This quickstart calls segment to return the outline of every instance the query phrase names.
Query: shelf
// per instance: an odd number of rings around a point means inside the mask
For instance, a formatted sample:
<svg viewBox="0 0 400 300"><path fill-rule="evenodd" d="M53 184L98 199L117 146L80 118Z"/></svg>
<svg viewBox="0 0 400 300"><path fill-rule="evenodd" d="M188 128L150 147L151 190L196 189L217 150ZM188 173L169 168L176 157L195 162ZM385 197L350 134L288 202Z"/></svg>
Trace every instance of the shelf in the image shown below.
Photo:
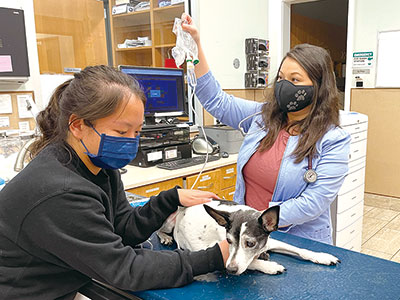
<svg viewBox="0 0 400 300"><path fill-rule="evenodd" d="M148 14L150 13L150 9L146 9L148 10L137 11L128 13L118 14L116 14L112 15L113 19L117 19L119 18L135 16L144 14Z"/></svg>
<svg viewBox="0 0 400 300"><path fill-rule="evenodd" d="M156 45L155 48L171 48L176 46L176 44L174 43L170 43L168 44Z"/></svg>
<svg viewBox="0 0 400 300"><path fill-rule="evenodd" d="M169 22L174 22L175 17L176 18L180 18L182 14L183 11L184 13L184 4L178 4L180 5L166 6L168 7L155 8L153 9L154 17L154 22L156 23Z"/></svg>
<svg viewBox="0 0 400 300"><path fill-rule="evenodd" d="M120 52L129 51L140 51L151 50L152 48L152 46L141 46L143 47L139 47L125 48L118 48L114 51Z"/></svg>
<svg viewBox="0 0 400 300"><path fill-rule="evenodd" d="M181 11L183 9L184 11L184 3L179 3L181 4L167 6L163 7L157 7L153 9L154 12L158 12L162 11L161 12L177 10Z"/></svg>
<svg viewBox="0 0 400 300"><path fill-rule="evenodd" d="M163 7L158 7L158 0L150 0L150 9L134 12L112 15L110 19L111 33L113 44L113 63L115 66L120 65L138 65L158 67L164 67L166 58L170 57L170 49L175 47L176 37L172 30L176 18L180 18L185 9L185 3L181 3L174 5ZM136 39L139 37L147 37L152 40L152 46L148 46L128 48L118 48L118 44L122 43L127 39ZM117 0L109 0L110 10Z"/></svg>
<svg viewBox="0 0 400 300"><path fill-rule="evenodd" d="M144 10L146 11L141 11L135 12L116 15L113 15L113 17L114 27L118 28L122 27L133 26L150 25L150 10Z"/></svg>

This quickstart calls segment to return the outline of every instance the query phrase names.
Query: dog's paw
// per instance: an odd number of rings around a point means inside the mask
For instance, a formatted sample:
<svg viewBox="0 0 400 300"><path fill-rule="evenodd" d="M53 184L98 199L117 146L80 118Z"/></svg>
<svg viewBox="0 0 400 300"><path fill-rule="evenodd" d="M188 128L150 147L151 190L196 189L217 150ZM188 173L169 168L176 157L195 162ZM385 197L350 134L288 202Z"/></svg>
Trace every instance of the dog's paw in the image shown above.
<svg viewBox="0 0 400 300"><path fill-rule="evenodd" d="M267 252L263 252L259 255L258 259L268 261L270 258L270 254Z"/></svg>
<svg viewBox="0 0 400 300"><path fill-rule="evenodd" d="M321 252L317 252L307 251L305 260L306 259L312 261L313 263L325 265L336 265L341 262L340 261L338 258L330 254Z"/></svg>
<svg viewBox="0 0 400 300"><path fill-rule="evenodd" d="M285 267L275 262L269 261L265 261L261 260L259 265L257 269L262 272L271 275L279 275L286 271Z"/></svg>
<svg viewBox="0 0 400 300"><path fill-rule="evenodd" d="M173 240L172 236L169 235L163 232L158 231L157 234L160 240L161 244L170 246L171 244L172 246Z"/></svg>

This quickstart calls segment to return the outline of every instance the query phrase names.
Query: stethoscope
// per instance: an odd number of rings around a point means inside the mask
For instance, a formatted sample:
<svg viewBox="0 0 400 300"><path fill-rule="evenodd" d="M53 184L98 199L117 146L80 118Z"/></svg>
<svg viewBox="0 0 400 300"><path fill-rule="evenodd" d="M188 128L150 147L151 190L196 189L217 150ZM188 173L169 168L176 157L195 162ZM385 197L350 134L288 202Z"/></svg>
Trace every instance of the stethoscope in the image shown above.
<svg viewBox="0 0 400 300"><path fill-rule="evenodd" d="M312 167L312 159L310 154L308 157L308 167L303 176L304 181L307 183L312 183L316 182L318 178L318 174L317 173ZM239 130L243 136L251 135L263 130L265 130L265 126L257 130L250 132L245 132L242 126L241 126L243 122L253 117L262 113L263 112L258 112L253 114L246 117L239 122L238 126Z"/></svg>
<svg viewBox="0 0 400 300"><path fill-rule="evenodd" d="M242 123L251 118L262 113L261 111L256 113L255 113L248 116L241 120L238 125L239 130L244 138L247 135L251 135L260 131L265 130L265 126L264 126L261 128L252 132L245 132L242 126L241 127Z"/></svg>
<svg viewBox="0 0 400 300"><path fill-rule="evenodd" d="M305 173L304 172L303 178L306 183L312 183L316 182L318 178L318 174L316 172L312 167L312 159L310 154L308 157L308 168Z"/></svg>

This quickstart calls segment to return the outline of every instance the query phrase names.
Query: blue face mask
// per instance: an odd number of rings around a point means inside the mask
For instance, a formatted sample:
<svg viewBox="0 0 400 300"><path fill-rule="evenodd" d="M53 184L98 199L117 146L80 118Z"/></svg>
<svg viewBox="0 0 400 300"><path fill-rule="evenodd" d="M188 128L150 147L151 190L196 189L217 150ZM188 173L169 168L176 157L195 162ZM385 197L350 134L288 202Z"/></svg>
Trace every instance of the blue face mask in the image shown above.
<svg viewBox="0 0 400 300"><path fill-rule="evenodd" d="M99 134L96 129L92 126L93 129L101 138L97 155L90 153L85 145L81 139L81 142L87 152L85 152L89 157L91 161L95 166L106 169L117 169L121 168L125 166L135 158L137 154L139 143L139 134L136 138L131 138L111 136L104 134Z"/></svg>

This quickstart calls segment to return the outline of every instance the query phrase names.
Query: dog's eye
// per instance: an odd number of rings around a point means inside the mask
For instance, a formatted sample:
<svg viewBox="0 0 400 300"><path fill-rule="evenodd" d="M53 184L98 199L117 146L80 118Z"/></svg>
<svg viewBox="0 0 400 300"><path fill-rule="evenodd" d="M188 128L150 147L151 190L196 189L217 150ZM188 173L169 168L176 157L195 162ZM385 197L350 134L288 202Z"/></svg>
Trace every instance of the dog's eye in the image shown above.
<svg viewBox="0 0 400 300"><path fill-rule="evenodd" d="M255 242L250 241L246 241L246 246L250 248L251 248L255 246Z"/></svg>
<svg viewBox="0 0 400 300"><path fill-rule="evenodd" d="M232 243L231 239L227 238L227 240L228 244L232 244Z"/></svg>

